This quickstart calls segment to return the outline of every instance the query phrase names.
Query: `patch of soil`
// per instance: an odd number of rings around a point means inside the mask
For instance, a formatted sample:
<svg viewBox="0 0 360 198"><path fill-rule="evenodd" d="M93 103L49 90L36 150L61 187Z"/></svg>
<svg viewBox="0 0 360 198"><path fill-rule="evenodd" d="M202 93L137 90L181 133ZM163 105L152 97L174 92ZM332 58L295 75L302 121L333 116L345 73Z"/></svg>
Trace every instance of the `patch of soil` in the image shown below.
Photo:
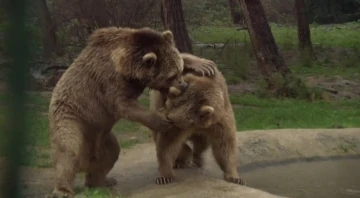
<svg viewBox="0 0 360 198"><path fill-rule="evenodd" d="M358 80L351 80L345 79L341 76L338 75L331 77L315 76L311 76L306 78L306 83L310 86L319 88L329 93L333 98L338 99L360 99L360 81Z"/></svg>
<svg viewBox="0 0 360 198"><path fill-rule="evenodd" d="M0 80L0 92L6 91L7 90L7 86L5 82Z"/></svg>
<svg viewBox="0 0 360 198"><path fill-rule="evenodd" d="M243 82L239 84L236 84L228 85L228 89L229 93L240 93L238 94L247 93L255 93L257 90L256 84L253 82Z"/></svg>

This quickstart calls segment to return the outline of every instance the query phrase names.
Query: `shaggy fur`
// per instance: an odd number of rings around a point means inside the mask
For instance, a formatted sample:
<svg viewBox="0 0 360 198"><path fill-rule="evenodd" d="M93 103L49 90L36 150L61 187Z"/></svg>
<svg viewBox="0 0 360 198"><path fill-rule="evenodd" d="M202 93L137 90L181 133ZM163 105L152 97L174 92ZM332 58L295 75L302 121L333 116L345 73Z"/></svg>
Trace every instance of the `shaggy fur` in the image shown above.
<svg viewBox="0 0 360 198"><path fill-rule="evenodd" d="M218 164L223 171L225 180L236 184L245 185L245 183L238 175L236 160L237 153L235 132L236 134L236 126L232 106L229 100L226 82L221 72L216 71L215 76L209 77L201 77L193 75L192 73L184 74L184 79L188 84L188 88L184 91L172 86L167 95L162 94L156 91L152 91L150 96L151 108L163 113L174 122L175 127L165 133L159 133L153 130L153 135L156 146L160 177L157 178L156 183L161 184L171 183L174 177L173 167L186 167L192 164L199 167L203 167L203 162L202 153L210 146L212 146L213 154ZM184 142L189 139L194 145L194 151Z"/></svg>
<svg viewBox="0 0 360 198"><path fill-rule="evenodd" d="M117 160L120 152L120 148L116 137L111 131L114 124L121 118L141 123L152 130L165 131L173 126L166 117L160 113L143 108L136 100L146 87L166 93L170 86L186 87L181 75L184 69L182 57L175 46L172 33L169 31L159 32L148 28L136 29L110 27L96 30L90 37L87 45L62 76L54 89L49 108L50 141L51 145L53 164L56 173L54 195L66 195L70 197L74 197L73 182L77 172L86 172L85 185L91 187L111 186L116 184L116 180L106 176ZM197 63L196 69L186 68L200 74L213 75L213 63L209 62ZM185 57L186 61L193 61Z"/></svg>

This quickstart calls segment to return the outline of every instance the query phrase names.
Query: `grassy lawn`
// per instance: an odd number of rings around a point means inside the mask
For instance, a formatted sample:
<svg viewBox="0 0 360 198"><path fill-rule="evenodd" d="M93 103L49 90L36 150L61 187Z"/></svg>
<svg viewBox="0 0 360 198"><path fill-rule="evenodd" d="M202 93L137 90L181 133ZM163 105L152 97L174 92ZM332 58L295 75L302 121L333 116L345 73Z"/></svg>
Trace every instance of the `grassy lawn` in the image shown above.
<svg viewBox="0 0 360 198"><path fill-rule="evenodd" d="M321 25L323 26L312 24L311 27L311 36L313 44L318 45L330 46L337 47L348 47L352 48L355 47L360 48L360 23L356 22L352 22L350 23L341 24L325 25ZM238 42L250 41L248 33L246 30L238 31L233 27L223 27L205 26L201 26L203 27L194 28L190 33L191 38L198 42L205 43L223 43L230 39L235 40ZM277 44L297 45L297 30L295 26L280 26L275 24L271 24L271 29L274 36Z"/></svg>
<svg viewBox="0 0 360 198"><path fill-rule="evenodd" d="M354 22L345 24L325 25L321 26L317 25L311 25L312 40L316 57L311 67L304 66L299 57L299 53L297 47L297 31L295 26L280 26L275 24L271 24L272 32L279 47L279 49L292 72L302 77L313 76L320 76L331 77L337 75L351 79L360 79L360 23ZM215 61L228 80L228 84L238 83L242 80L248 80L248 73L257 68L256 58L252 48L247 30L238 31L233 27L203 26L202 27L194 28L190 33L192 40L203 43L229 43L223 47L211 47L193 46L194 54ZM243 45L230 45L230 44L243 43Z"/></svg>
<svg viewBox="0 0 360 198"><path fill-rule="evenodd" d="M261 99L251 95L240 96L238 95L231 95L230 99L235 109L236 122L238 131L246 130L265 129L296 128L328 128L343 127L347 128L360 126L360 101L353 100L333 102L324 102L320 101L312 102L311 103L303 100L287 99L282 100L274 99Z"/></svg>
<svg viewBox="0 0 360 198"><path fill-rule="evenodd" d="M288 99L283 100L277 99L261 99L251 95L231 95L230 98L234 108L238 131L261 129L294 128L324 128L347 127L360 127L360 101L351 100L334 102L309 102L300 100ZM22 157L22 163L26 165L42 167L50 167L50 162L48 132L48 121L45 113L48 107L49 97L42 96L39 94L34 93L29 95L30 100L27 115L28 128L26 140L28 148ZM122 140L122 137L130 134L137 136L148 135L148 130L144 130L140 124L134 123L124 120L122 120L113 128L118 137L122 148L128 148L140 141L137 139ZM0 103L2 106L0 109L0 122L1 128L6 124L5 115L6 108L3 105L5 95L0 95ZM149 100L145 97L140 100L142 104L147 105ZM4 141L4 133L1 133L0 141ZM0 142L2 146L5 142Z"/></svg>
<svg viewBox="0 0 360 198"><path fill-rule="evenodd" d="M109 192L111 191L107 188L97 188L93 189L85 188L76 188L75 190L76 198L89 198L87 197L96 198L126 198L123 196L118 196L120 195L114 196L113 194L115 193Z"/></svg>

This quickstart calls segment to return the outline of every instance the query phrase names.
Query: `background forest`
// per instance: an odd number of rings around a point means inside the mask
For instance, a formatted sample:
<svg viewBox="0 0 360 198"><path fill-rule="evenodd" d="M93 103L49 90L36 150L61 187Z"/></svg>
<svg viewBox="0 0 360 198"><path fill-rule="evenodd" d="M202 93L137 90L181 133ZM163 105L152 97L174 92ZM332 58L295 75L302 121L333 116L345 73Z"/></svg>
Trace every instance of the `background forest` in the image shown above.
<svg viewBox="0 0 360 198"><path fill-rule="evenodd" d="M38 167L50 167L47 115L49 100L53 88L62 74L85 46L87 38L94 29L109 26L117 26L138 28L149 27L159 30L169 29L173 31L179 51L188 52L215 61L226 78L236 118L238 131L261 129L296 128L340 128L360 126L360 0L181 0L34 0L27 6L26 31L30 38L31 56L26 90L29 98L26 122L30 125L25 140L28 146L21 159L21 164ZM0 1L0 128L6 125L7 73L9 66L9 56L6 45L9 37L5 33L9 27L9 18L4 1ZM122 148L128 148L139 142L151 141L148 130L139 124L121 120L115 127ZM146 91L139 100L143 105L148 106L148 94ZM0 157L4 138L4 133L0 132Z"/></svg>
<svg viewBox="0 0 360 198"><path fill-rule="evenodd" d="M146 26L161 30L167 28L180 30L175 33L179 50L192 52L196 55L205 57L217 62L218 65L227 76L228 83L246 85L248 80L253 81L261 77L257 72L256 60L249 35L246 26L244 14L238 0L192 0L174 1L174 15L179 9L182 21L175 21L176 27L164 27L166 13L162 12L161 6L162 2L154 0L136 0L132 1L118 0L39 0L28 5L26 26L31 39L32 54L31 69L31 81L28 89L35 90L51 89L56 83L63 70L68 67L86 43L86 39L93 29L112 25L138 28ZM354 75L353 71L359 68L359 36L360 4L358 0L332 0L298 1L304 3L304 9L307 20L306 24L310 24L312 43L315 49L313 58L315 62L309 62L308 58L300 58L298 49L296 4L295 0L262 0L262 4L274 38L286 63L293 72L308 73L310 65L316 67L310 70L321 73L325 70L334 74L340 70L344 73ZM5 37L4 32L8 26L5 9L6 5L0 5L0 52L1 57L0 68L6 68L6 54L4 48ZM255 88L249 85L248 89L253 93ZM0 76L0 80L5 77Z"/></svg>

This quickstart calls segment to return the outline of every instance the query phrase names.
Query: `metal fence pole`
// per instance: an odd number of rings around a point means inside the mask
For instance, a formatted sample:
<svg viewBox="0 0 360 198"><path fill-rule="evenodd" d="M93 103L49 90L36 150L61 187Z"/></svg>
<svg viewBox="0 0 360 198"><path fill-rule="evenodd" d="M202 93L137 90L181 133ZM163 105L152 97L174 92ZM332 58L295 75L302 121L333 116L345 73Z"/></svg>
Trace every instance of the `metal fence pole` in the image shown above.
<svg viewBox="0 0 360 198"><path fill-rule="evenodd" d="M6 41L6 48L11 61L9 68L8 78L8 85L7 116L6 129L7 143L5 147L5 162L6 164L3 190L1 198L17 198L21 197L19 185L19 178L20 174L19 170L20 158L21 153L25 147L24 142L24 136L26 131L25 120L25 113L26 113L24 104L26 99L25 91L26 77L28 73L29 53L29 39L25 29L26 0L7 0L6 3L9 20L9 27L5 35Z"/></svg>

